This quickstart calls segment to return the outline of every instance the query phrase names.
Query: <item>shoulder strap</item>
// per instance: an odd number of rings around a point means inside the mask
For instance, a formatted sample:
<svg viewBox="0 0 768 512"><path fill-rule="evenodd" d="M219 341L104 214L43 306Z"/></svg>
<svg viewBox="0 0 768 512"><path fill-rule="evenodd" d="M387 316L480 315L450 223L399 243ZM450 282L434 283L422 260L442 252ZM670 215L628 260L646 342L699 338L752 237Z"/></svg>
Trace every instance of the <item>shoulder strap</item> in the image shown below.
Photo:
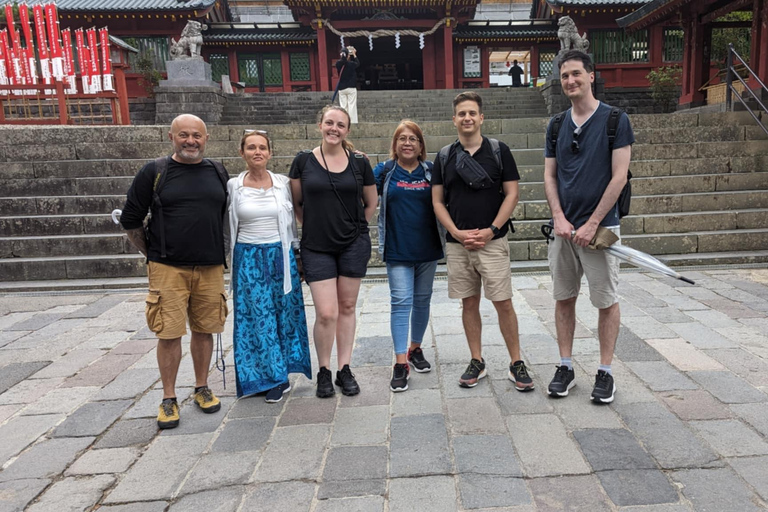
<svg viewBox="0 0 768 512"><path fill-rule="evenodd" d="M153 179L153 186L152 199L150 207L150 212L154 211L156 216L151 218L156 218L157 226L159 233L161 258L167 257L165 242L164 221L162 209L162 205L159 194L166 179L170 156L164 156L155 159L155 175Z"/></svg>
<svg viewBox="0 0 768 512"><path fill-rule="evenodd" d="M450 150L455 142L453 144L447 145L441 148L437 156L440 162L443 175L445 174L445 167L448 157Z"/></svg>
<svg viewBox="0 0 768 512"><path fill-rule="evenodd" d="M614 107L611 110L607 124L607 132L609 148L612 152L613 149L620 116L622 113L621 109Z"/></svg>
<svg viewBox="0 0 768 512"><path fill-rule="evenodd" d="M166 171L168 167L168 161L170 157L166 156L155 158L155 173L153 179L153 201L155 196L161 188L165 181Z"/></svg>
<svg viewBox="0 0 768 512"><path fill-rule="evenodd" d="M209 163L213 165L217 172L217 174L224 188L226 194L227 189L227 185L229 178L229 174L222 162L214 160L206 159Z"/></svg>
<svg viewBox="0 0 768 512"><path fill-rule="evenodd" d="M557 149L557 142L560 130L562 126L562 122L565 116L564 111L554 116L552 123L551 135L550 138L553 145L556 153Z"/></svg>
<svg viewBox="0 0 768 512"><path fill-rule="evenodd" d="M500 145L498 140L494 138L488 138L491 145L494 157L499 168L503 171L503 165L501 156L501 152Z"/></svg>

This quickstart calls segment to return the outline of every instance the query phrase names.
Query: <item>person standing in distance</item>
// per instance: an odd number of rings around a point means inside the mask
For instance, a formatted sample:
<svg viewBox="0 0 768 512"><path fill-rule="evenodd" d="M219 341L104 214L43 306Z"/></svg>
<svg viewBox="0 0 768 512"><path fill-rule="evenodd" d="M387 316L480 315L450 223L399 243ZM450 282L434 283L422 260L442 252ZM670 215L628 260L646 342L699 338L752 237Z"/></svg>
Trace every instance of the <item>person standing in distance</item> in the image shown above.
<svg viewBox="0 0 768 512"><path fill-rule="evenodd" d="M560 58L559 69L562 88L572 105L564 114L555 142L552 122L547 126L544 182L546 195L553 218L555 239L548 246L548 258L554 289L556 329L561 362L548 388L549 396L563 398L576 383L572 361L572 350L576 317L576 304L582 275L586 274L592 305L599 310L598 333L600 348L600 363L591 397L597 403L613 402L616 389L611 369L614 349L620 326L620 312L617 293L619 261L604 251L587 248L600 225L619 235L618 198L626 182L634 135L627 115L622 112L617 126L613 148L608 144L607 123L613 109L593 96L594 68L591 58L583 52L571 49Z"/></svg>
<svg viewBox="0 0 768 512"><path fill-rule="evenodd" d="M350 46L342 49L339 60L335 64L337 70L340 75L338 87L339 103L342 108L346 110L350 118L350 124L358 124L357 99L357 70L360 64L354 47Z"/></svg>
<svg viewBox="0 0 768 512"><path fill-rule="evenodd" d="M509 70L508 75L512 77L512 87L521 87L522 83L521 78L524 73L523 69L519 65L517 60L514 60L512 65Z"/></svg>
<svg viewBox="0 0 768 512"><path fill-rule="evenodd" d="M470 363L458 382L461 387L474 387L486 374L486 366L482 355L480 301L483 287L487 299L491 300L498 314L499 326L511 359L508 376L519 392L533 390L534 384L520 355L519 336L517 318L511 299L512 293L509 247L507 237L510 218L519 198L519 176L515 162L508 146L502 142L484 137L481 132L483 122L482 99L476 92L462 92L453 101L454 114L453 121L458 133L458 140L440 151L434 165L432 188L432 201L437 220L447 229L446 252L449 298L462 299L462 320L471 355ZM476 189L476 179L470 179L469 175L484 177L485 187Z"/></svg>
<svg viewBox="0 0 768 512"><path fill-rule="evenodd" d="M158 428L164 429L177 427L180 420L175 385L182 354L181 337L185 335L187 321L191 331L190 349L196 381L193 400L204 413L215 413L221 408L220 401L209 388L207 382L213 347L213 333L221 333L228 313L224 283L227 190L226 183L228 176L222 165L203 158L208 135L205 123L196 116L185 114L173 119L169 136L174 148L173 154L148 163L138 172L128 192L120 220L130 240L147 258L149 287L145 310L148 327L158 336L157 357L163 388L163 398L157 419ZM152 214L146 237L142 222L150 210Z"/></svg>

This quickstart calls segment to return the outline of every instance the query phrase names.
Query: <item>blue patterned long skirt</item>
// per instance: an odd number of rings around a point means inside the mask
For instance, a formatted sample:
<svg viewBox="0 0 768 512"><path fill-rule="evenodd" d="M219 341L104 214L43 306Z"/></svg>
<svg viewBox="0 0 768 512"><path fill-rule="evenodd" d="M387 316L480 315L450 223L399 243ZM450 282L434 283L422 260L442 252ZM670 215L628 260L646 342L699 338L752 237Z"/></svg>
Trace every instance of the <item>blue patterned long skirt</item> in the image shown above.
<svg viewBox="0 0 768 512"><path fill-rule="evenodd" d="M232 276L234 297L234 346L237 392L238 397L266 391L287 381L289 373L303 373L308 379L312 378L307 326L301 284L296 262L292 250L290 256L290 265L292 289L288 294L283 294L283 260L281 243L255 245L237 243L234 250Z"/></svg>

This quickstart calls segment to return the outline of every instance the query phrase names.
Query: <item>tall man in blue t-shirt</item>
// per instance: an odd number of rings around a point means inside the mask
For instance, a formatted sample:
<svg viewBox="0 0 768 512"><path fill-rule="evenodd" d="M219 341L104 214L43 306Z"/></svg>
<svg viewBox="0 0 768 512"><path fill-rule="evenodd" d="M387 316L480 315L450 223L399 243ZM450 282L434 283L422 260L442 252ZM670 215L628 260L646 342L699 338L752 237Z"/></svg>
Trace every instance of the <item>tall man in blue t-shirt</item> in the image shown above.
<svg viewBox="0 0 768 512"><path fill-rule="evenodd" d="M561 362L548 389L550 396L563 398L575 384L572 360L572 350L576 318L575 307L582 275L586 274L592 304L599 310L598 333L600 348L600 363L591 397L594 402L611 403L616 390L611 370L614 349L620 326L620 313L617 294L619 261L604 251L587 248L600 225L619 234L617 199L626 182L634 137L628 117L623 112L619 118L613 149L609 147L607 124L611 109L593 96L594 68L591 58L583 52L572 50L560 57L559 67L562 89L573 105L564 115L557 136L553 138L551 121L547 131L545 157L545 190L554 223L555 239L549 245L548 257L554 288L556 328Z"/></svg>

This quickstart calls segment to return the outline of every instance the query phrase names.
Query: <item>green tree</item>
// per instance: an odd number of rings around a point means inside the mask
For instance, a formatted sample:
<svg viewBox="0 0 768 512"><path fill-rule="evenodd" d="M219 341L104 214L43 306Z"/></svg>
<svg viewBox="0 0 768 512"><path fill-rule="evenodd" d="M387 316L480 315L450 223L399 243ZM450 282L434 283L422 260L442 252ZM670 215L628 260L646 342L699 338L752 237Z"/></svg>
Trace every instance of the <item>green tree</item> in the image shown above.
<svg viewBox="0 0 768 512"><path fill-rule="evenodd" d="M735 28L714 28L712 31L711 60L721 67L725 67L729 42L733 43L736 50L745 61L749 63L751 41L751 27L737 27ZM721 22L732 21L752 21L752 11L736 11L715 20Z"/></svg>
<svg viewBox="0 0 768 512"><path fill-rule="evenodd" d="M651 91L651 96L654 101L661 106L663 112L669 112L675 110L674 102L679 96L679 87L683 69L678 66L663 66L648 73L645 77L649 80Z"/></svg>
<svg viewBox="0 0 768 512"><path fill-rule="evenodd" d="M154 89L159 85L159 81L162 79L162 75L159 71L155 69L151 56L146 52L142 52L135 61L136 71L142 75L138 82L141 87L147 92L150 97L155 97Z"/></svg>

